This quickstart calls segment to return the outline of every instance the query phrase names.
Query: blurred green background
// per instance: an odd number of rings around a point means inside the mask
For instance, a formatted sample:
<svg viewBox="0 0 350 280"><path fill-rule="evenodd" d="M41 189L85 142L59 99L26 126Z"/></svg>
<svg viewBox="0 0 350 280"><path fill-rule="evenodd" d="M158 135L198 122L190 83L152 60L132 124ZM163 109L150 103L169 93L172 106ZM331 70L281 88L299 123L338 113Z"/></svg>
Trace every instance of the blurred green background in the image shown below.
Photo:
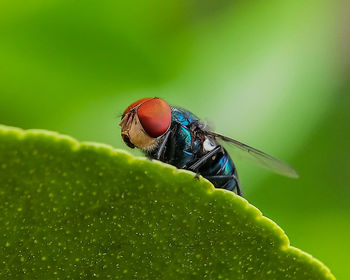
<svg viewBox="0 0 350 280"><path fill-rule="evenodd" d="M300 179L294 180L274 175L241 161L236 161L245 197L285 230L293 246L301 248L327 264L338 279L350 279L350 241L350 125L349 40L349 5L344 1L325 0L293 1L240 1L218 0L167 1L157 0L125 2L109 1L53 1L35 0L27 1L1 0L0 8L0 123L25 128L38 128L52 130L71 135L79 140L104 142L123 149L127 149L120 139L120 130L117 124L124 109L139 98L158 96L172 104L186 108L212 124L216 131L247 143L291 163L300 172Z"/></svg>

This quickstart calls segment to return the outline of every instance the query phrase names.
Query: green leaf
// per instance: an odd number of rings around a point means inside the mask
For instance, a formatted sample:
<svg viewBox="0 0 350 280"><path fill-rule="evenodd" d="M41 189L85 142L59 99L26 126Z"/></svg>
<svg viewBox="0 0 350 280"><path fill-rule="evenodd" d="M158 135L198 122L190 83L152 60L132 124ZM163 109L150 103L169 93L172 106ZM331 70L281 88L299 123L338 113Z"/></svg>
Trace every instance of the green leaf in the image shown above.
<svg viewBox="0 0 350 280"><path fill-rule="evenodd" d="M216 189L205 179L196 180L193 173L158 162L134 157L127 153L104 145L91 143L80 143L69 137L41 130L24 130L0 126L0 271L1 279L89 279L93 278L108 279L295 279L335 279L324 265L304 252L290 246L287 237L276 224L261 215L260 211L243 199L228 191Z"/></svg>

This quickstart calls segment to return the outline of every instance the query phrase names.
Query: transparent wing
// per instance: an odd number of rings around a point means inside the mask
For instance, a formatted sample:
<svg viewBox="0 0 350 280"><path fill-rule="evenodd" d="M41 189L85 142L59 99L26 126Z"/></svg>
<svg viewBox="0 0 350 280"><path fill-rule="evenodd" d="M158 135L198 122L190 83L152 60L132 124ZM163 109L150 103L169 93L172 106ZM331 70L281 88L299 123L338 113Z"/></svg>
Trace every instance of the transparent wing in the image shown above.
<svg viewBox="0 0 350 280"><path fill-rule="evenodd" d="M264 168L279 174L285 176L293 178L298 178L299 176L297 172L293 168L287 164L265 153L247 145L236 140L216 133L210 132L206 133L218 139L231 143L236 150L243 158L251 161L255 163Z"/></svg>

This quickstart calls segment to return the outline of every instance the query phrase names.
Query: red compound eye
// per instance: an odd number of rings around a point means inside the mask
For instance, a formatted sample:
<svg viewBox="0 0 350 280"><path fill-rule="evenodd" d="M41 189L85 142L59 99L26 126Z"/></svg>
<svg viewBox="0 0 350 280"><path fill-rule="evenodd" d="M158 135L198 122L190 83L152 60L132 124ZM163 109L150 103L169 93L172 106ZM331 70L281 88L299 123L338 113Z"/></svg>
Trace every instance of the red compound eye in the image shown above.
<svg viewBox="0 0 350 280"><path fill-rule="evenodd" d="M156 138L162 135L166 132L169 127L171 123L171 111L170 107L164 100L157 98L146 98L133 103L142 104L138 107L137 114L142 126L147 134L152 137Z"/></svg>
<svg viewBox="0 0 350 280"><path fill-rule="evenodd" d="M132 109L135 107L136 107L142 103L148 100L152 100L154 98L145 98L141 99L133 103L125 109L125 110L122 117L123 118L125 114L126 114Z"/></svg>

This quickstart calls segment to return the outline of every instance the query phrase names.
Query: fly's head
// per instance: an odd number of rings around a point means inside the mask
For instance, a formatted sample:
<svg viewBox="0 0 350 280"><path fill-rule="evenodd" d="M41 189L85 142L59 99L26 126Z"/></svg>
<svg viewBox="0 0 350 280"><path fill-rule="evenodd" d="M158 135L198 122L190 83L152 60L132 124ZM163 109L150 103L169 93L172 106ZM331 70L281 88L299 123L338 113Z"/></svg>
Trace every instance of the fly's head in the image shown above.
<svg viewBox="0 0 350 280"><path fill-rule="evenodd" d="M133 103L124 111L120 124L121 128L121 135L124 142L131 148L135 148L135 147L146 150L149 150L156 146L158 139L169 129L171 122L171 110L169 105L164 100L157 98L144 98Z"/></svg>

